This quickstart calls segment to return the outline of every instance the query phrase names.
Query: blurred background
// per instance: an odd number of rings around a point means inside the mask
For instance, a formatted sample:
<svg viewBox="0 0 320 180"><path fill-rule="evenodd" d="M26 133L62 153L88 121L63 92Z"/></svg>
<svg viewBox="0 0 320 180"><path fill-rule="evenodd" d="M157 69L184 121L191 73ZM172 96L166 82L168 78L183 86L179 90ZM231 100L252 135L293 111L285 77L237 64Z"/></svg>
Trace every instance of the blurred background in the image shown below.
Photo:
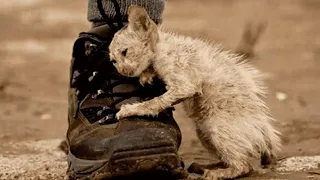
<svg viewBox="0 0 320 180"><path fill-rule="evenodd" d="M282 156L311 155L320 154L320 24L320 0L315 0L168 0L164 16L164 27L190 36L205 38L220 43L227 49L236 51L241 44L244 30L248 27L248 22L265 23L265 28L254 48L254 56L249 60L263 71L270 74L267 84L269 88L269 94L266 99L273 115L278 121L277 125L283 134L284 150ZM0 154L5 155L30 153L25 149L7 145L18 142L33 141L64 138L67 127L67 81L69 74L68 70L73 42L81 31L87 31L91 25L86 21L87 1L45 0L12 0L1 2L0 9ZM199 160L207 158L206 153L197 140L193 131L191 120L187 119L179 107L175 114L183 132L183 143L181 149L181 153L186 160ZM47 148L56 148L56 142Z"/></svg>

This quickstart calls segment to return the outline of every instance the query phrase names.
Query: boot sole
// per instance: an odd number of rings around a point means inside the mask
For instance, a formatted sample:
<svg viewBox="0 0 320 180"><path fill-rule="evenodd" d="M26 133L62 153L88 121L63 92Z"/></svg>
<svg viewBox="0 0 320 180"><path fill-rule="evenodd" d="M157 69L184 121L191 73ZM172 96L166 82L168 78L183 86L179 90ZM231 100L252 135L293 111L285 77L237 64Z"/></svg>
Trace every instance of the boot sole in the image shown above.
<svg viewBox="0 0 320 180"><path fill-rule="evenodd" d="M137 179L141 180L146 179L179 179L187 177L187 173L184 169L184 165L183 162L176 153L176 151L173 145L162 145L160 146L146 147L139 149L133 150L125 149L121 149L113 152L109 160L85 160L77 158L69 152L68 155L69 162L74 162L71 164L69 164L69 168L68 172L70 180L77 179L83 180L84 179L93 179L97 180L104 179L108 180L127 179Z"/></svg>

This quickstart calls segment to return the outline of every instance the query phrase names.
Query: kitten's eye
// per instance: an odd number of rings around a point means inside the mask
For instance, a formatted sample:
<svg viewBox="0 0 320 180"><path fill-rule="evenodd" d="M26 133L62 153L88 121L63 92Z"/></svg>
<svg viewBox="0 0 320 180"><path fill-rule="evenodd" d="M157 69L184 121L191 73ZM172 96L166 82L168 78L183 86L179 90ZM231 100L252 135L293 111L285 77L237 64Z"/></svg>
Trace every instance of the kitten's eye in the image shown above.
<svg viewBox="0 0 320 180"><path fill-rule="evenodd" d="M126 49L121 52L123 56L126 56L128 49L127 47Z"/></svg>
<svg viewBox="0 0 320 180"><path fill-rule="evenodd" d="M113 59L112 59L109 61L113 64L115 64L117 62Z"/></svg>

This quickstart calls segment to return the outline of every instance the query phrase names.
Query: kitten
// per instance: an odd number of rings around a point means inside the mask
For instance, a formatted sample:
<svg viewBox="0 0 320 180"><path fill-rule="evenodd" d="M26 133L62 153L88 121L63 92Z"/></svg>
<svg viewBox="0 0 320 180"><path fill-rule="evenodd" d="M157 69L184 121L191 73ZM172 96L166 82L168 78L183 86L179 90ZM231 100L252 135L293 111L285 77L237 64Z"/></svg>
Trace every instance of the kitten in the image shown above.
<svg viewBox="0 0 320 180"><path fill-rule="evenodd" d="M242 58L209 43L188 37L167 32L158 27L150 18L144 8L137 6L131 6L128 10L128 26L117 32L109 47L111 60L119 73L125 76L134 77L140 77L141 82L151 82L153 76L157 76L165 82L167 90L163 95L144 102L122 105L116 116L120 120L125 117L137 115L146 115L157 116L159 112L178 103L182 102L188 116L194 120L198 137L211 154L216 154L227 167L226 169L205 170L204 178L210 180L240 177L248 173L253 169L252 159L261 158L261 163L270 164L280 149L281 144L278 131L271 124L274 120L269 114L267 105L259 98L267 92L262 82L264 76L253 66L245 62L240 62Z"/></svg>

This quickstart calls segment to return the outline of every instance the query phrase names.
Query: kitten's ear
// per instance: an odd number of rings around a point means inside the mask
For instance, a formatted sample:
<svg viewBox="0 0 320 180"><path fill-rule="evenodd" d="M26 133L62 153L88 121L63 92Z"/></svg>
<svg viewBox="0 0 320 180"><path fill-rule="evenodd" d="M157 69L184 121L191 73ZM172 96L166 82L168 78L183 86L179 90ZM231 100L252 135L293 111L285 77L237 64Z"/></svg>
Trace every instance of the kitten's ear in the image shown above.
<svg viewBox="0 0 320 180"><path fill-rule="evenodd" d="M139 6L131 5L128 9L128 25L132 30L137 31L147 31L151 28L152 24L151 20L147 12L144 8Z"/></svg>

